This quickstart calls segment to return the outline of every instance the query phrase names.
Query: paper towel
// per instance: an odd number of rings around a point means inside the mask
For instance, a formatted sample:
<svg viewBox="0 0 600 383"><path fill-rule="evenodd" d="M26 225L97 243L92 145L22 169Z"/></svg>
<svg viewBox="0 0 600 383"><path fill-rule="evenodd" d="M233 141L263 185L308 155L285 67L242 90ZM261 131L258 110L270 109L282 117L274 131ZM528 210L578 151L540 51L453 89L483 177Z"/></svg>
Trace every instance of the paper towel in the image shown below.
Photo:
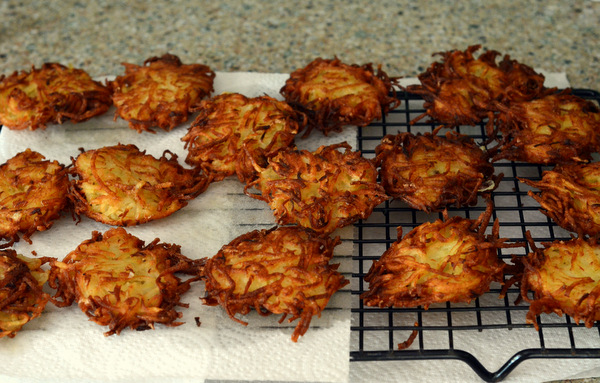
<svg viewBox="0 0 600 383"><path fill-rule="evenodd" d="M104 337L105 328L89 321L77 306L59 309L50 304L42 316L26 325L14 339L0 339L0 381L5 382L154 382L200 382L206 379L217 380L346 382L349 370L350 296L348 287L334 296L320 318L314 318L307 333L296 344L289 339L297 322L278 324L279 316L263 317L253 312L244 318L250 324L245 327L231 320L221 308L204 306L198 297L204 296L203 283L196 283L181 300L191 306L182 309L184 325L175 328L157 325L155 330L141 331L123 331L120 336ZM166 218L126 229L148 243L158 237L162 242L179 244L183 254L191 258L211 257L225 244L243 233L274 226L275 220L267 204L243 195L243 185L233 176L223 181L212 184L206 192L190 202L188 206ZM83 123L48 126L47 130L21 131L2 129L0 136L0 163L29 147L50 159L69 165L81 148L88 150L119 143L133 144L155 156L161 156L165 149L177 154L182 165L186 155L181 137L187 132L189 123L170 132L139 133L128 128L126 122L120 119L113 121L114 109L106 114ZM31 246L23 240L14 246L18 252L28 255L34 250L38 255L62 259L79 244L90 237L93 230L104 232L111 227L83 217L77 226L70 216L63 216L50 230L33 234ZM218 73L215 80L215 93L238 92L250 96L268 95L281 99L279 92L288 76L283 74L239 73ZM343 243L336 247L334 261L341 263L340 270L349 278L352 271L353 227L348 227L334 233L342 237ZM320 145L345 141L354 146L356 142L355 129L348 129L344 132L326 137L317 132L307 139L297 139L297 145L303 149L314 150ZM201 326L196 325L195 317L199 317Z"/></svg>

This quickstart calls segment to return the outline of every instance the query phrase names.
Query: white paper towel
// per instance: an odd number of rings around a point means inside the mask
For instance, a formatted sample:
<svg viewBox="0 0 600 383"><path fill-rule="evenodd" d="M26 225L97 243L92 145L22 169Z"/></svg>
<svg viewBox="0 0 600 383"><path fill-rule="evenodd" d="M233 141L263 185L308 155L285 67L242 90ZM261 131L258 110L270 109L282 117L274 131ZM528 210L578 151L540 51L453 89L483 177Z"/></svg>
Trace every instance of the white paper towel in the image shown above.
<svg viewBox="0 0 600 383"><path fill-rule="evenodd" d="M245 327L231 320L221 308L204 306L198 298L204 295L203 284L197 282L181 301L191 304L189 308L182 308L184 325L174 328L157 325L155 330L141 331L123 331L120 336L103 337L106 328L89 321L77 306L59 309L50 304L42 316L26 325L14 339L0 339L0 382L154 382L200 382L205 379L218 380L346 382L349 370L350 298L349 287L335 295L320 318L314 318L307 333L296 344L289 339L297 322L277 324L279 316L262 317L253 312L244 319L250 323ZM211 257L224 245L239 235L252 230L272 227L276 223L267 204L243 195L243 185L233 176L223 181L212 184L207 191L170 217L127 229L132 234L148 242L158 237L163 242L181 245L182 253L191 258ZM79 154L79 148L92 149L115 144L133 144L153 155L160 156L166 148L178 155L182 165L186 154L181 138L187 131L189 123L170 132L142 133L129 129L124 120L113 121L114 109L106 114L83 123L48 126L47 130L17 131L2 129L0 136L0 164L27 148L43 153L46 158L68 164ZM93 230L104 232L111 227L83 217L78 225L68 216L63 216L49 231L33 234L31 246L22 240L15 247L18 252L29 255L33 250L40 256L50 256L61 260L81 242L90 238ZM250 96L269 95L281 99L278 93L288 76L283 74L235 73L217 73L214 93L237 92ZM353 247L353 227L348 227L335 232L344 240L335 250L334 262L341 263L340 271L350 278ZM326 137L315 131L309 139L297 139L299 148L313 150L320 145L345 141L354 146L357 136L352 128L344 132ZM196 326L195 317L199 317L200 327Z"/></svg>

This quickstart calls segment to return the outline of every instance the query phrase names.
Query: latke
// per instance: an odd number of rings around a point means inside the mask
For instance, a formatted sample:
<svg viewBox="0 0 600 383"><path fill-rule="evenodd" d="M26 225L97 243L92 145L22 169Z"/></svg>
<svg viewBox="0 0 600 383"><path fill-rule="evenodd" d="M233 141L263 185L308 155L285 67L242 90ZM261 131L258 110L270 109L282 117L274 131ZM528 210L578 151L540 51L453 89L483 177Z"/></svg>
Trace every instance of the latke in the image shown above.
<svg viewBox="0 0 600 383"><path fill-rule="evenodd" d="M236 318L236 314L247 315L253 307L260 315L283 314L280 323L290 314L289 322L300 319L291 337L294 342L308 330L313 315L320 316L332 295L349 282L337 270L338 264L330 265L334 247L340 243L339 238L322 238L305 229L298 227L281 227L268 230L257 230L244 234L223 247L216 255L208 260L205 267L206 289L205 303L209 305L221 305L232 319L245 325L248 323Z"/></svg>
<svg viewBox="0 0 600 383"><path fill-rule="evenodd" d="M535 72L531 67L510 59L508 55L498 64L496 59L500 52L489 50L481 54L477 59L472 54L480 49L480 45L469 46L465 51L454 50L433 54L442 56L441 62L435 62L423 73L418 75L421 85L413 85L406 88L409 92L421 95L425 101L424 106L427 112L412 121L416 121L427 115L434 120L447 126L474 125L491 116L497 109L497 102L503 102L530 100L539 96L547 91L544 87L544 76Z"/></svg>
<svg viewBox="0 0 600 383"><path fill-rule="evenodd" d="M0 124L10 129L20 130L25 129L34 130L40 128L44 129L48 123L55 123L59 124L66 120L74 122L80 122L101 114L107 111L112 104L110 90L99 82L95 81L82 69L69 68L57 63L44 63L40 69L33 67L30 72L25 71L15 72L8 77L0 76Z"/></svg>
<svg viewBox="0 0 600 383"><path fill-rule="evenodd" d="M494 168L488 160L487 154L468 137L454 132L449 132L444 136L429 133L416 135L406 132L393 135L386 135L376 149L376 163L380 168L380 181L388 195L404 201L413 208L428 212L439 211L450 205L461 206L471 206L477 203L478 195L488 193L498 186L499 177L494 177Z"/></svg>
<svg viewBox="0 0 600 383"><path fill-rule="evenodd" d="M506 265L498 256L498 249L505 246L505 239L499 239L499 224L496 219L491 234L486 235L485 231L492 212L490 204L488 208L476 221L456 216L422 224L412 230L402 238L402 228L398 226L398 238L371 267L364 280L369 283L368 290L361 294L361 298L367 306L388 307L410 307L423 306L426 310L431 304L446 302L468 302L488 291L492 282L502 282L504 269Z"/></svg>
<svg viewBox="0 0 600 383"><path fill-rule="evenodd" d="M535 317L543 313L555 313L560 316L565 314L573 318L577 324L582 320L586 327L592 327L595 321L600 320L600 248L595 239L574 238L568 241L555 241L551 243L543 243L543 249L535 247L531 240L532 252L521 258L524 268L520 289L522 298L530 304L526 319L527 323L533 324L537 330L539 326ZM531 290L532 298L527 295Z"/></svg>
<svg viewBox="0 0 600 383"><path fill-rule="evenodd" d="M330 233L337 229L351 224L360 219L366 219L377 205L389 198L382 187L377 182L377 170L371 161L362 157L359 152L352 151L350 146L345 143L320 147L315 151L291 149L281 152L271 160L266 168L260 171L257 179L246 186L245 191L247 195L268 203L280 225L297 224L323 234ZM250 188L256 188L261 194L250 193ZM343 153L337 149L344 149Z"/></svg>
<svg viewBox="0 0 600 383"><path fill-rule="evenodd" d="M496 119L497 129L502 136L496 149L500 152L492 159L496 161L502 159L546 165L569 162L586 162L591 160L591 154L600 151L600 109L592 102L564 92L559 94L552 94L539 99L525 102L513 103L503 107Z"/></svg>
<svg viewBox="0 0 600 383"><path fill-rule="evenodd" d="M255 164L264 168L270 159L281 150L290 146L298 132L304 125L301 114L297 113L286 103L267 96L249 98L237 93L226 93L202 102L199 107L200 113L189 129L188 133L182 138L188 151L186 162L193 166L201 167L213 176L213 180L217 181L234 174L245 184L256 178Z"/></svg>
<svg viewBox="0 0 600 383"><path fill-rule="evenodd" d="M330 59L317 58L305 67L292 72L280 92L288 103L308 116L309 122L305 135L308 135L313 128L321 131L326 135L331 132L340 132L345 125L352 125L365 126L375 120L381 119L383 115L400 104L400 100L389 95L394 92L395 79L391 78L379 67L376 72L371 63L360 66L355 64L350 65L342 62L338 58Z"/></svg>
<svg viewBox="0 0 600 383"><path fill-rule="evenodd" d="M13 249L0 250L0 338L7 336L11 338L27 323L41 315L51 296L41 289L48 279L49 271L40 267L53 259L49 258L29 258L16 253Z"/></svg>
<svg viewBox="0 0 600 383"><path fill-rule="evenodd" d="M542 212L563 228L581 235L587 235L594 236L600 233L600 162L585 164L568 164L558 165L552 170L544 171L540 182L521 178L521 181L533 187L540 189L540 192L528 191L529 195L537 201L542 206Z"/></svg>
<svg viewBox="0 0 600 383"><path fill-rule="evenodd" d="M208 66L200 64L183 64L176 55L166 54L160 57L152 57L146 60L142 66L124 62L125 74L108 83L112 91L112 100L117 109L115 118L120 117L129 122L129 127L141 133L142 131L154 132L152 128L157 127L164 130L169 131L187 120L191 112L199 105L200 101L212 93L215 74Z"/></svg>
<svg viewBox="0 0 600 383"><path fill-rule="evenodd" d="M20 240L18 233L23 233L23 238L30 243L30 236L37 231L49 230L55 220L59 218L62 210L66 209L68 205L68 194L69 182L67 169L56 161L45 160L44 156L27 148L24 152L19 153L0 166L0 238L12 242Z"/></svg>
<svg viewBox="0 0 600 383"><path fill-rule="evenodd" d="M74 177L70 186L70 196L77 214L83 214L94 220L111 225L124 226L131 226L166 217L187 205L187 201L196 197L208 187L210 179L198 170L184 168L177 162L177 156L167 151L158 159L141 151L134 145L118 145L82 152L73 162L71 173Z"/></svg>
<svg viewBox="0 0 600 383"><path fill-rule="evenodd" d="M176 307L187 307L180 300L182 294L189 290L190 283L200 277L191 277L183 283L179 277L175 276L175 272L197 273L200 261L193 261L181 255L179 245L160 243L158 238L147 245L140 239L126 232L124 228L113 228L104 233L92 232L92 238L83 242L62 261L53 262L49 281L49 285L57 290L51 301L60 307L67 307L76 301L81 310L94 322L100 325L110 327L105 336L116 334L129 327L134 330L154 329L154 324L158 323L170 326L177 326L183 323L175 321L181 317L181 313L176 311Z"/></svg>

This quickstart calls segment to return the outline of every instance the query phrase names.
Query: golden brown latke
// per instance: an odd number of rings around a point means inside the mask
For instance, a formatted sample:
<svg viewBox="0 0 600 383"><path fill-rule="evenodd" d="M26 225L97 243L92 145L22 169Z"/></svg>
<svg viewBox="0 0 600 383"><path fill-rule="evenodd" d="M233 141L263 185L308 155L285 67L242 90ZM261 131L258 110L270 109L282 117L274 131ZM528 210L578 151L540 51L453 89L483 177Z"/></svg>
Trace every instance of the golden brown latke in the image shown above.
<svg viewBox="0 0 600 383"><path fill-rule="evenodd" d="M282 225L295 224L311 229L319 233L330 233L337 229L351 224L359 219L366 219L377 205L389 198L382 187L377 182L377 171L372 162L362 157L360 153L352 151L350 146L345 142L337 145L322 146L314 152L303 150L287 150L281 152L271 160L267 167L260 172L258 178L246 186L245 193L251 197L267 202L273 210L278 223ZM262 194L254 194L249 191L253 186ZM337 150L344 149L344 153Z"/></svg>
<svg viewBox="0 0 600 383"><path fill-rule="evenodd" d="M496 102L502 102L530 100L548 91L543 86L544 76L535 72L532 68L513 60L507 55L498 65L495 60L500 53L496 51L490 50L483 53L477 58L473 58L473 53L479 49L480 45L469 46L465 51L455 50L433 54L442 56L442 62L435 62L423 73L418 76L421 84L407 87L407 91L421 95L425 101L424 107L427 113L417 117L414 122L428 115L433 119L448 126L469 125L477 124L497 110Z"/></svg>
<svg viewBox="0 0 600 383"><path fill-rule="evenodd" d="M573 318L576 322L583 321L586 327L592 327L595 321L600 319L600 245L593 239L574 238L568 241L555 241L551 243L543 243L544 249L537 248L529 235L529 241L533 251L525 257L519 257L524 267L520 289L522 298L530 304L526 319L527 323L533 324L539 330L536 316L542 313L555 313L559 315L566 314ZM533 291L533 298L528 297L528 291Z"/></svg>
<svg viewBox="0 0 600 383"><path fill-rule="evenodd" d="M109 89L98 82L92 80L86 72L80 69L69 68L57 63L44 63L40 69L32 68L31 72L23 71L14 73L8 77L0 76L0 123L6 127L14 130L45 128L47 123L61 123L65 120L80 122L101 114L107 111L112 103Z"/></svg>
<svg viewBox="0 0 600 383"><path fill-rule="evenodd" d="M501 111L496 120L497 124L497 130L503 135L496 150L500 152L494 156L493 161L504 159L540 164L553 164L567 162L586 162L591 160L591 153L600 151L600 109L592 102L564 92L559 94L552 94L539 99L525 102L513 103L501 107ZM491 137L497 133L488 132Z"/></svg>
<svg viewBox="0 0 600 383"><path fill-rule="evenodd" d="M340 243L339 238L319 237L310 231L300 227L280 227L267 230L256 230L242 235L223 247L215 256L207 261L205 269L206 287L206 297L203 301L209 305L222 305L232 319L244 325L248 324L234 316L238 314L247 315L253 307L260 315L283 314L280 323L290 314L289 322L300 319L291 337L294 342L307 331L313 316L320 315L333 294L349 282L337 270L339 264L330 265L334 247Z"/></svg>
<svg viewBox="0 0 600 383"><path fill-rule="evenodd" d="M382 185L389 196L406 201L412 208L429 212L441 210L449 205L467 206L476 204L478 195L485 194L498 186L499 177L494 177L494 168L488 160L487 154L468 137L454 132L449 132L444 136L439 136L434 133L419 134L415 135L408 132L385 136L376 148L376 164L381 167L379 172Z"/></svg>
<svg viewBox="0 0 600 383"><path fill-rule="evenodd" d="M71 181L70 194L77 214L83 214L94 220L111 225L126 226L136 225L168 216L187 205L187 201L201 194L209 185L210 179L198 170L184 168L177 162L177 156L167 151L158 159L141 151L134 145L118 145L82 152L73 162L72 175L77 177Z"/></svg>
<svg viewBox="0 0 600 383"><path fill-rule="evenodd" d="M129 127L141 133L143 131L154 132L152 128L157 127L167 131L188 120L189 115L199 104L202 99L209 96L213 90L213 84L215 73L207 66L199 64L183 64L176 55L166 54L160 57L153 57L146 60L142 66L128 63L122 63L125 67L125 74L108 83L112 90L112 100L117 109L115 118L120 117L129 122Z"/></svg>
<svg viewBox="0 0 600 383"><path fill-rule="evenodd" d="M388 95L394 92L393 86L397 83L396 79L390 77L379 67L376 73L371 63L360 66L354 64L350 65L343 63L338 58L330 59L317 58L306 66L291 73L289 78L280 91L288 103L308 116L309 120L308 129L305 136L315 127L326 135L331 132L340 132L345 125L353 125L364 126L380 118L390 110L395 108L400 104L400 100Z"/></svg>
<svg viewBox="0 0 600 383"><path fill-rule="evenodd" d="M367 306L390 307L410 307L423 306L427 309L432 303L451 302L468 302L488 291L492 282L502 282L505 263L499 259L497 252L499 248L511 246L505 244L506 239L499 239L499 224L496 219L491 234L486 235L485 231L492 213L491 203L488 208L476 221L457 216L419 225L402 238L402 228L398 227L398 239L371 267L364 280L369 283L369 289L360 296Z"/></svg>
<svg viewBox="0 0 600 383"><path fill-rule="evenodd" d="M0 338L7 336L11 338L27 323L31 320L40 316L50 298L48 294L41 289L48 279L49 271L40 267L53 259L51 258L29 258L18 254L12 249L0 250Z"/></svg>
<svg viewBox="0 0 600 383"><path fill-rule="evenodd" d="M0 166L0 238L13 242L19 240L19 232L23 233L23 238L30 243L29 237L35 232L46 230L51 227L54 221L60 217L61 211L67 207L69 182L67 169L56 161L48 161L39 153L27 149L23 152L19 153Z"/></svg>
<svg viewBox="0 0 600 383"><path fill-rule="evenodd" d="M174 274L180 272L196 275L204 260L193 261L181 255L179 245L160 243L158 238L146 246L141 239L127 233L124 228L113 228L104 233L92 232L92 238L83 242L62 261L53 262L49 281L49 285L57 290L52 300L58 307L66 307L77 301L80 308L91 320L100 325L110 327L105 336L118 334L127 327L137 330L154 329L154 324L159 323L169 326L177 326L183 323L175 321L182 316L175 308L188 306L180 302L181 295L189 290L190 283L200 277L191 277L184 282Z"/></svg>
<svg viewBox="0 0 600 383"><path fill-rule="evenodd" d="M236 173L241 182L247 183L256 178L255 164L260 167L265 167L269 159L276 155L279 151L292 145L296 134L304 126L303 115L296 112L286 103L267 96L249 98L237 93L226 93L204 101L199 105L200 114L192 124L187 134L182 138L188 151L186 162L191 165L201 167L213 176L215 182Z"/></svg>
<svg viewBox="0 0 600 383"><path fill-rule="evenodd" d="M531 190L527 193L536 200L543 208L542 212L564 229L583 235L595 236L600 233L600 162L585 164L571 164L557 165L552 171L544 171L541 181L534 181L526 179L519 179L525 183L539 189L539 194Z"/></svg>

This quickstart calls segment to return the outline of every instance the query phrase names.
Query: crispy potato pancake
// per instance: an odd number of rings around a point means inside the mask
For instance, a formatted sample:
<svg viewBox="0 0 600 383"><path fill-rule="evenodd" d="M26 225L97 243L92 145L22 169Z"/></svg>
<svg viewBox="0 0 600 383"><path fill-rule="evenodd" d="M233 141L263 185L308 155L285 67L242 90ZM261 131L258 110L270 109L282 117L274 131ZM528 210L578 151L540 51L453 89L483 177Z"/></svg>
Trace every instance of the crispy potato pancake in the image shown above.
<svg viewBox="0 0 600 383"><path fill-rule="evenodd" d="M258 178L246 186L245 193L251 197L268 202L280 225L295 224L311 229L321 234L330 233L337 229L351 224L359 219L366 219L371 213L374 207L389 198L382 187L377 182L377 170L371 161L362 157L360 153L352 151L350 146L346 142L339 144L319 147L314 153L304 150L289 150L281 152L271 160L267 167L260 172ZM254 194L249 191L254 186L261 194ZM344 149L344 153L337 150Z"/></svg>
<svg viewBox="0 0 600 383"><path fill-rule="evenodd" d="M441 210L449 205L468 206L476 204L478 194L487 194L498 185L499 177L494 177L494 168L488 160L487 154L468 137L454 132L449 132L444 136L437 136L436 132L416 135L407 132L394 135L386 135L376 149L376 165L381 167L379 171L381 182L387 194L408 203L412 208L429 212Z"/></svg>
<svg viewBox="0 0 600 383"><path fill-rule="evenodd" d="M253 307L260 315L283 314L282 321L290 314L289 322L300 319L291 337L294 342L307 331L313 316L320 315L333 294L349 282L337 270L339 264L330 265L334 247L340 243L339 238L320 237L308 230L296 226L275 228L268 230L256 230L238 237L224 247L212 258L207 261L205 269L206 287L206 297L203 301L209 305L222 305L232 319L246 325L247 323L235 317L238 314L247 315Z"/></svg>
<svg viewBox="0 0 600 383"><path fill-rule="evenodd" d="M30 243L29 237L35 232L46 230L51 227L54 221L60 217L61 213L68 205L68 194L69 182L67 170L63 165L55 161L48 161L39 153L27 149L23 152L19 153L0 166L0 238L14 242L19 240L18 232L23 233L23 238Z"/></svg>
<svg viewBox="0 0 600 383"><path fill-rule="evenodd" d="M187 205L187 201L201 194L210 185L210 179L199 170L183 168L177 161L177 156L167 151L158 159L141 151L134 145L117 145L83 152L74 160L71 172L75 179L71 181L70 194L77 214L83 214L94 220L111 225L124 226L131 226L166 217Z"/></svg>
<svg viewBox="0 0 600 383"><path fill-rule="evenodd" d="M591 153L600 151L600 109L592 102L564 92L559 94L552 94L539 99L525 102L513 103L503 107L497 118L497 130L503 135L496 150L500 152L494 156L493 161L504 159L540 164L552 164L568 162L586 162L591 160Z"/></svg>
<svg viewBox="0 0 600 383"><path fill-rule="evenodd" d="M15 72L8 77L0 76L0 123L8 128L18 130L27 129L34 130L40 128L44 129L48 123L61 123L66 120L74 122L80 122L101 114L107 111L112 103L109 89L100 83L91 79L89 75L81 69L69 68L57 63L44 63L40 69L33 67L30 72L25 71Z"/></svg>
<svg viewBox="0 0 600 383"><path fill-rule="evenodd" d="M81 310L94 322L100 325L110 327L105 336L117 334L128 327L135 330L154 329L154 324L158 323L170 326L177 326L183 323L175 321L182 316L175 308L188 306L180 302L181 295L189 290L190 283L201 278L197 276L191 277L184 282L174 274L178 272L196 274L205 260L193 261L181 255L179 245L159 243L159 238L147 245L140 239L126 232L124 228L113 228L104 233L92 232L92 238L83 242L62 261L56 261L52 263L49 285L57 290L51 301L60 307L65 307L77 302Z"/></svg>
<svg viewBox="0 0 600 383"><path fill-rule="evenodd" d="M160 57L153 57L146 60L142 66L124 62L125 74L108 83L112 91L112 100L117 109L115 118L120 117L129 122L129 127L141 133L142 131L154 132L154 127L169 131L187 120L191 112L199 105L200 101L212 93L215 74L208 66L197 64L183 64L178 57L170 54L166 54Z"/></svg>
<svg viewBox="0 0 600 383"><path fill-rule="evenodd" d="M595 321L600 320L600 248L595 239L574 238L568 241L558 241L543 244L543 249L537 248L531 242L533 251L526 256L521 258L524 268L521 285L521 297L531 304L525 320L539 329L536 317L542 313L555 313L559 315L566 314L573 318L578 324L582 320L586 327L592 327ZM528 297L528 291L533 291L533 298Z"/></svg>
<svg viewBox="0 0 600 383"><path fill-rule="evenodd" d="M544 76L535 72L532 68L511 59L508 55L497 65L496 58L501 53L491 50L482 53L477 59L472 54L481 48L480 44L468 47L465 51L455 50L433 54L442 56L441 62L435 62L423 73L418 76L421 84L406 87L409 92L421 95L425 101L424 107L427 112L413 120L417 121L427 115L436 121L449 126L468 125L477 124L497 110L496 103L503 102L529 100L538 97L547 91L543 86Z"/></svg>
<svg viewBox="0 0 600 383"><path fill-rule="evenodd" d="M544 171L541 181L534 181L526 179L519 179L525 183L539 189L539 194L531 190L527 193L536 200L542 207L542 212L563 228L581 235L587 235L594 236L600 233L600 162L585 164L569 164L557 165L552 171Z"/></svg>
<svg viewBox="0 0 600 383"><path fill-rule="evenodd" d="M13 249L2 249L0 253L0 338L6 336L13 338L22 327L31 320L40 316L50 298L48 294L41 289L48 279L49 271L40 267L53 259L51 258L29 258L16 253Z"/></svg>
<svg viewBox="0 0 600 383"><path fill-rule="evenodd" d="M388 95L394 92L393 86L397 83L396 79L390 77L379 67L376 73L371 63L360 66L354 64L350 65L343 63L338 59L327 59L317 58L306 66L291 73L289 78L280 91L288 103L308 116L309 124L305 136L315 127L326 135L331 132L340 132L345 125L354 125L365 126L375 120L381 119L382 115L399 106L400 100Z"/></svg>
<svg viewBox="0 0 600 383"><path fill-rule="evenodd" d="M426 310L431 304L446 302L468 302L488 291L492 282L502 282L504 269L506 265L497 255L498 248L510 246L504 243L506 239L499 239L499 225L497 219L491 234L486 235L485 231L492 212L491 205L476 221L458 216L420 225L402 238L402 228L398 227L398 240L376 261L372 265L364 280L369 283L369 289L360 296L367 306L390 307L410 307L423 306Z"/></svg>
<svg viewBox="0 0 600 383"><path fill-rule="evenodd" d="M237 93L226 93L202 102L199 107L200 113L189 129L188 133L182 139L189 152L186 159L187 164L201 167L211 174L215 181L236 174L241 182L248 183L256 178L255 164L264 168L270 159L283 149L292 145L296 134L304 126L303 115L294 111L288 104L268 96L249 98Z"/></svg>

